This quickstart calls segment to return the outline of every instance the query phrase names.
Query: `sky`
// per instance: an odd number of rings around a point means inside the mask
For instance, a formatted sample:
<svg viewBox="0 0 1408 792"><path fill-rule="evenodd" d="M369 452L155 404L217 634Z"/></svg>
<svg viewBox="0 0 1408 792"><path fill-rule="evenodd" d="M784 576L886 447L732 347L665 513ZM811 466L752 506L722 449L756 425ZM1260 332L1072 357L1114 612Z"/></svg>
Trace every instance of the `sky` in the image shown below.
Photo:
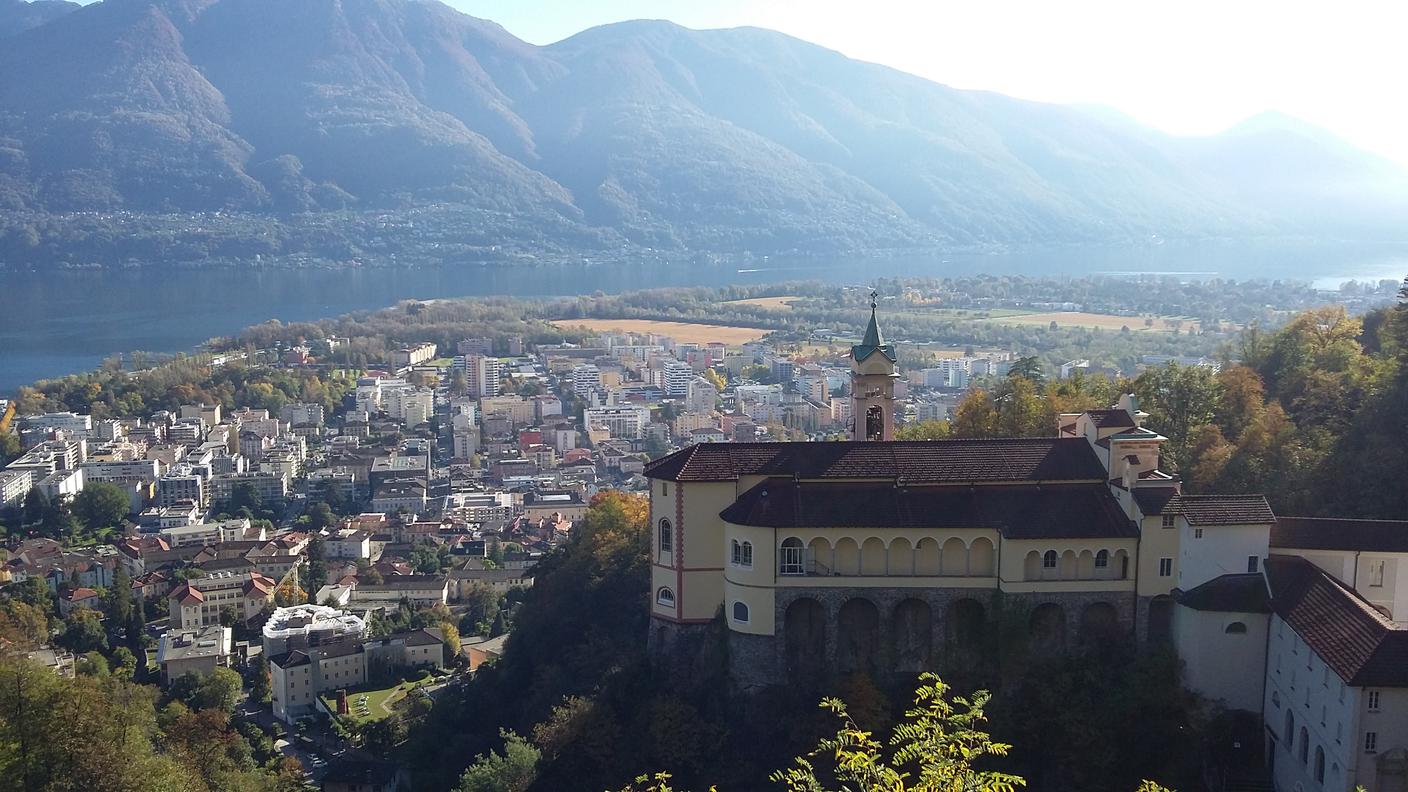
<svg viewBox="0 0 1408 792"><path fill-rule="evenodd" d="M959 88L980 89L1038 101L1112 106L1146 124L1176 134L1212 134L1265 111L1278 111L1321 126L1356 144L1408 165L1407 44L1408 4L1396 0L1319 2L1244 0L1115 1L916 0L446 0L461 11L498 22L516 36L537 44L552 43L594 25L639 18L666 19L691 28L757 26L777 30L839 51L853 58L879 63Z"/></svg>

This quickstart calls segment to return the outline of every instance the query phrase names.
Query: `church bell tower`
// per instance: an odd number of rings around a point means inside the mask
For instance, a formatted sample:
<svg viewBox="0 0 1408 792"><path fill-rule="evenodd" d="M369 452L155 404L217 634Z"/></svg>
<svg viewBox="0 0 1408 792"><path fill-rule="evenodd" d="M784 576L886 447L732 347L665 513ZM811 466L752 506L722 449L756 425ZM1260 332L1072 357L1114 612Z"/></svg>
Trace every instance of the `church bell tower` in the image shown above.
<svg viewBox="0 0 1408 792"><path fill-rule="evenodd" d="M894 439L894 384L898 376L896 369L897 357L894 346L885 343L877 322L876 313L878 293L871 291L871 316L864 336L860 344L853 346L851 354L852 382L852 441L886 441Z"/></svg>

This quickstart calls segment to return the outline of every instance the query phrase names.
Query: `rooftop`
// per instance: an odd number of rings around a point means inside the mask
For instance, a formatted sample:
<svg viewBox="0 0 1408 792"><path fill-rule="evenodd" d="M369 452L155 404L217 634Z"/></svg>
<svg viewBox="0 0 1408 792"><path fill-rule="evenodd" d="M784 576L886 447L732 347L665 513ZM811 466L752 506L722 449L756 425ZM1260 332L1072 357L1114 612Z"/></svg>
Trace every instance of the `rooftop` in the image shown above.
<svg viewBox="0 0 1408 792"><path fill-rule="evenodd" d="M1178 604L1200 611L1246 613L1269 613L1271 609L1265 579L1259 572L1222 575L1185 592L1177 593Z"/></svg>
<svg viewBox="0 0 1408 792"><path fill-rule="evenodd" d="M1294 517L1277 517L1270 536L1270 546L1274 548L1287 548L1401 553L1408 552L1408 521Z"/></svg>
<svg viewBox="0 0 1408 792"><path fill-rule="evenodd" d="M1104 468L1084 438L1053 438L1049 437L867 442L841 441L808 443L768 442L695 444L646 465L645 474L651 478L678 481L727 481L750 475L794 476L805 479L896 479L906 484L935 483L1060 481L1105 481Z"/></svg>
<svg viewBox="0 0 1408 792"><path fill-rule="evenodd" d="M1256 524L1273 524L1277 519L1263 495L1178 495L1170 499L1163 510L1164 514L1182 514L1192 526L1210 526Z"/></svg>
<svg viewBox="0 0 1408 792"><path fill-rule="evenodd" d="M1296 556L1273 555L1266 561L1266 572L1272 596L1272 609L1350 686L1408 687L1408 628L1397 626L1362 598L1306 559Z"/></svg>
<svg viewBox="0 0 1408 792"><path fill-rule="evenodd" d="M1000 530L1006 538L1134 538L1138 532L1106 488L1100 484L949 486L898 486L882 482L800 482L790 479L769 479L748 490L720 514L724 520L733 524L766 527L853 527L875 525L928 528L983 528Z"/></svg>

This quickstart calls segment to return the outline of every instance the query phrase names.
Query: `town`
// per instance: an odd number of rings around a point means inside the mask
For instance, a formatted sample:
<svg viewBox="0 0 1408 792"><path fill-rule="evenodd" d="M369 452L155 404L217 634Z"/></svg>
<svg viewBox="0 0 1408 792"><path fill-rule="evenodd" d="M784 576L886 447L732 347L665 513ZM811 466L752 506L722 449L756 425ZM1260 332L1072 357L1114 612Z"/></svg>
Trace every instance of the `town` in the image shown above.
<svg viewBox="0 0 1408 792"><path fill-rule="evenodd" d="M1269 718L1284 692L1261 649L1271 630L1292 655L1304 646L1312 670L1354 662L1363 675L1341 675L1367 713L1397 683L1373 658L1325 657L1334 647L1312 634L1297 636L1299 619L1336 620L1381 647L1399 647L1403 631L1390 615L1403 609L1385 567L1400 563L1380 535L1387 525L1277 518L1260 495L1194 496L1158 467L1168 438L1142 427L1147 414L1113 383L1130 373L1073 359L1053 370L1051 390L1067 388L1088 402L1118 395L1103 409L1023 416L1032 383L1044 379L1042 363L1007 349L904 344L923 365L901 371L870 294L869 323L858 343L706 340L709 325L689 325L694 340L598 325L570 341L527 340L521 333L457 340L452 350L409 338L386 346L385 358L355 369L327 361L354 342L337 336L207 355L199 364L245 383L231 402L197 399L146 415L24 410L21 398L0 402L0 432L14 457L0 470L1 580L12 625L28 612L35 628L7 631L10 646L64 678L115 672L160 685L165 697L194 708L215 702L264 734L292 773L325 789L407 789L407 768L386 758L391 747L447 693L501 658L540 562L573 537L591 507L609 493L631 493L648 502L652 559L649 646L666 666L700 651L696 638L721 613L730 632L731 676L744 690L838 672L913 673L930 667L941 642L981 665L981 638L992 606L982 589L1000 590L1009 602L1033 605L1030 629L1042 653L1128 634L1139 644L1172 645L1186 665L1184 683L1197 694ZM1299 741L1273 731L1267 751L1298 751L1317 781L1375 771L1302 727ZM1229 362L1207 357L1146 355L1136 369L1150 376L1182 371L1210 379ZM1340 719L1335 746L1391 738L1392 729ZM944 486L1004 485L1003 504L975 505ZM262 378L290 374L304 378L304 400L277 398ZM840 540L805 534L819 526L881 525ZM1280 589L1316 588L1323 601L1312 614ZM957 453L965 465L930 482L925 466ZM980 440L936 440L978 419ZM1219 658L1241 657L1234 675ZM1005 445L994 434L1033 439Z"/></svg>

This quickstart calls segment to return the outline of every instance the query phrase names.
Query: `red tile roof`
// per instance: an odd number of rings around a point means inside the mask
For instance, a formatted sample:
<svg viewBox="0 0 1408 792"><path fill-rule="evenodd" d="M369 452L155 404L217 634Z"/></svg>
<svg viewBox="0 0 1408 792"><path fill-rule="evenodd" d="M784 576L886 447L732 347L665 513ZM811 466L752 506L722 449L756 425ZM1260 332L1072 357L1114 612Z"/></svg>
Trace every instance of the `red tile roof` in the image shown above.
<svg viewBox="0 0 1408 792"><path fill-rule="evenodd" d="M1408 521L1293 517L1278 517L1270 535L1270 546L1274 548L1318 549L1399 553L1408 551Z"/></svg>
<svg viewBox="0 0 1408 792"><path fill-rule="evenodd" d="M1136 422L1126 409L1105 409L1103 410L1089 410L1086 414L1094 425L1099 428L1131 428L1136 426Z"/></svg>
<svg viewBox="0 0 1408 792"><path fill-rule="evenodd" d="M201 592L192 587L188 583L182 585L176 589L170 594L170 598L175 599L183 605L195 604L204 602L205 598Z"/></svg>
<svg viewBox="0 0 1408 792"><path fill-rule="evenodd" d="M1263 495L1178 495L1168 501L1162 513L1181 514L1194 526L1209 526L1255 524L1273 524L1276 518Z"/></svg>
<svg viewBox="0 0 1408 792"><path fill-rule="evenodd" d="M1272 555L1266 562L1266 573L1272 596L1272 609L1350 686L1408 687L1408 629L1394 624L1356 593L1307 560L1297 556Z"/></svg>
<svg viewBox="0 0 1408 792"><path fill-rule="evenodd" d="M1104 481L1105 470L1084 438L995 438L923 441L782 443L778 442L718 443L694 445L648 464L645 471L648 477L676 481L729 481L744 475L782 475L810 479L843 478L893 478L908 483L1027 481Z"/></svg>
<svg viewBox="0 0 1408 792"><path fill-rule="evenodd" d="M798 482L789 478L764 481L746 492L720 514L723 519L733 524L766 527L852 527L987 528L1000 530L1004 537L1015 539L1052 538L1133 538L1139 534L1106 487L1100 484L945 486L897 486L887 483L839 482Z"/></svg>

